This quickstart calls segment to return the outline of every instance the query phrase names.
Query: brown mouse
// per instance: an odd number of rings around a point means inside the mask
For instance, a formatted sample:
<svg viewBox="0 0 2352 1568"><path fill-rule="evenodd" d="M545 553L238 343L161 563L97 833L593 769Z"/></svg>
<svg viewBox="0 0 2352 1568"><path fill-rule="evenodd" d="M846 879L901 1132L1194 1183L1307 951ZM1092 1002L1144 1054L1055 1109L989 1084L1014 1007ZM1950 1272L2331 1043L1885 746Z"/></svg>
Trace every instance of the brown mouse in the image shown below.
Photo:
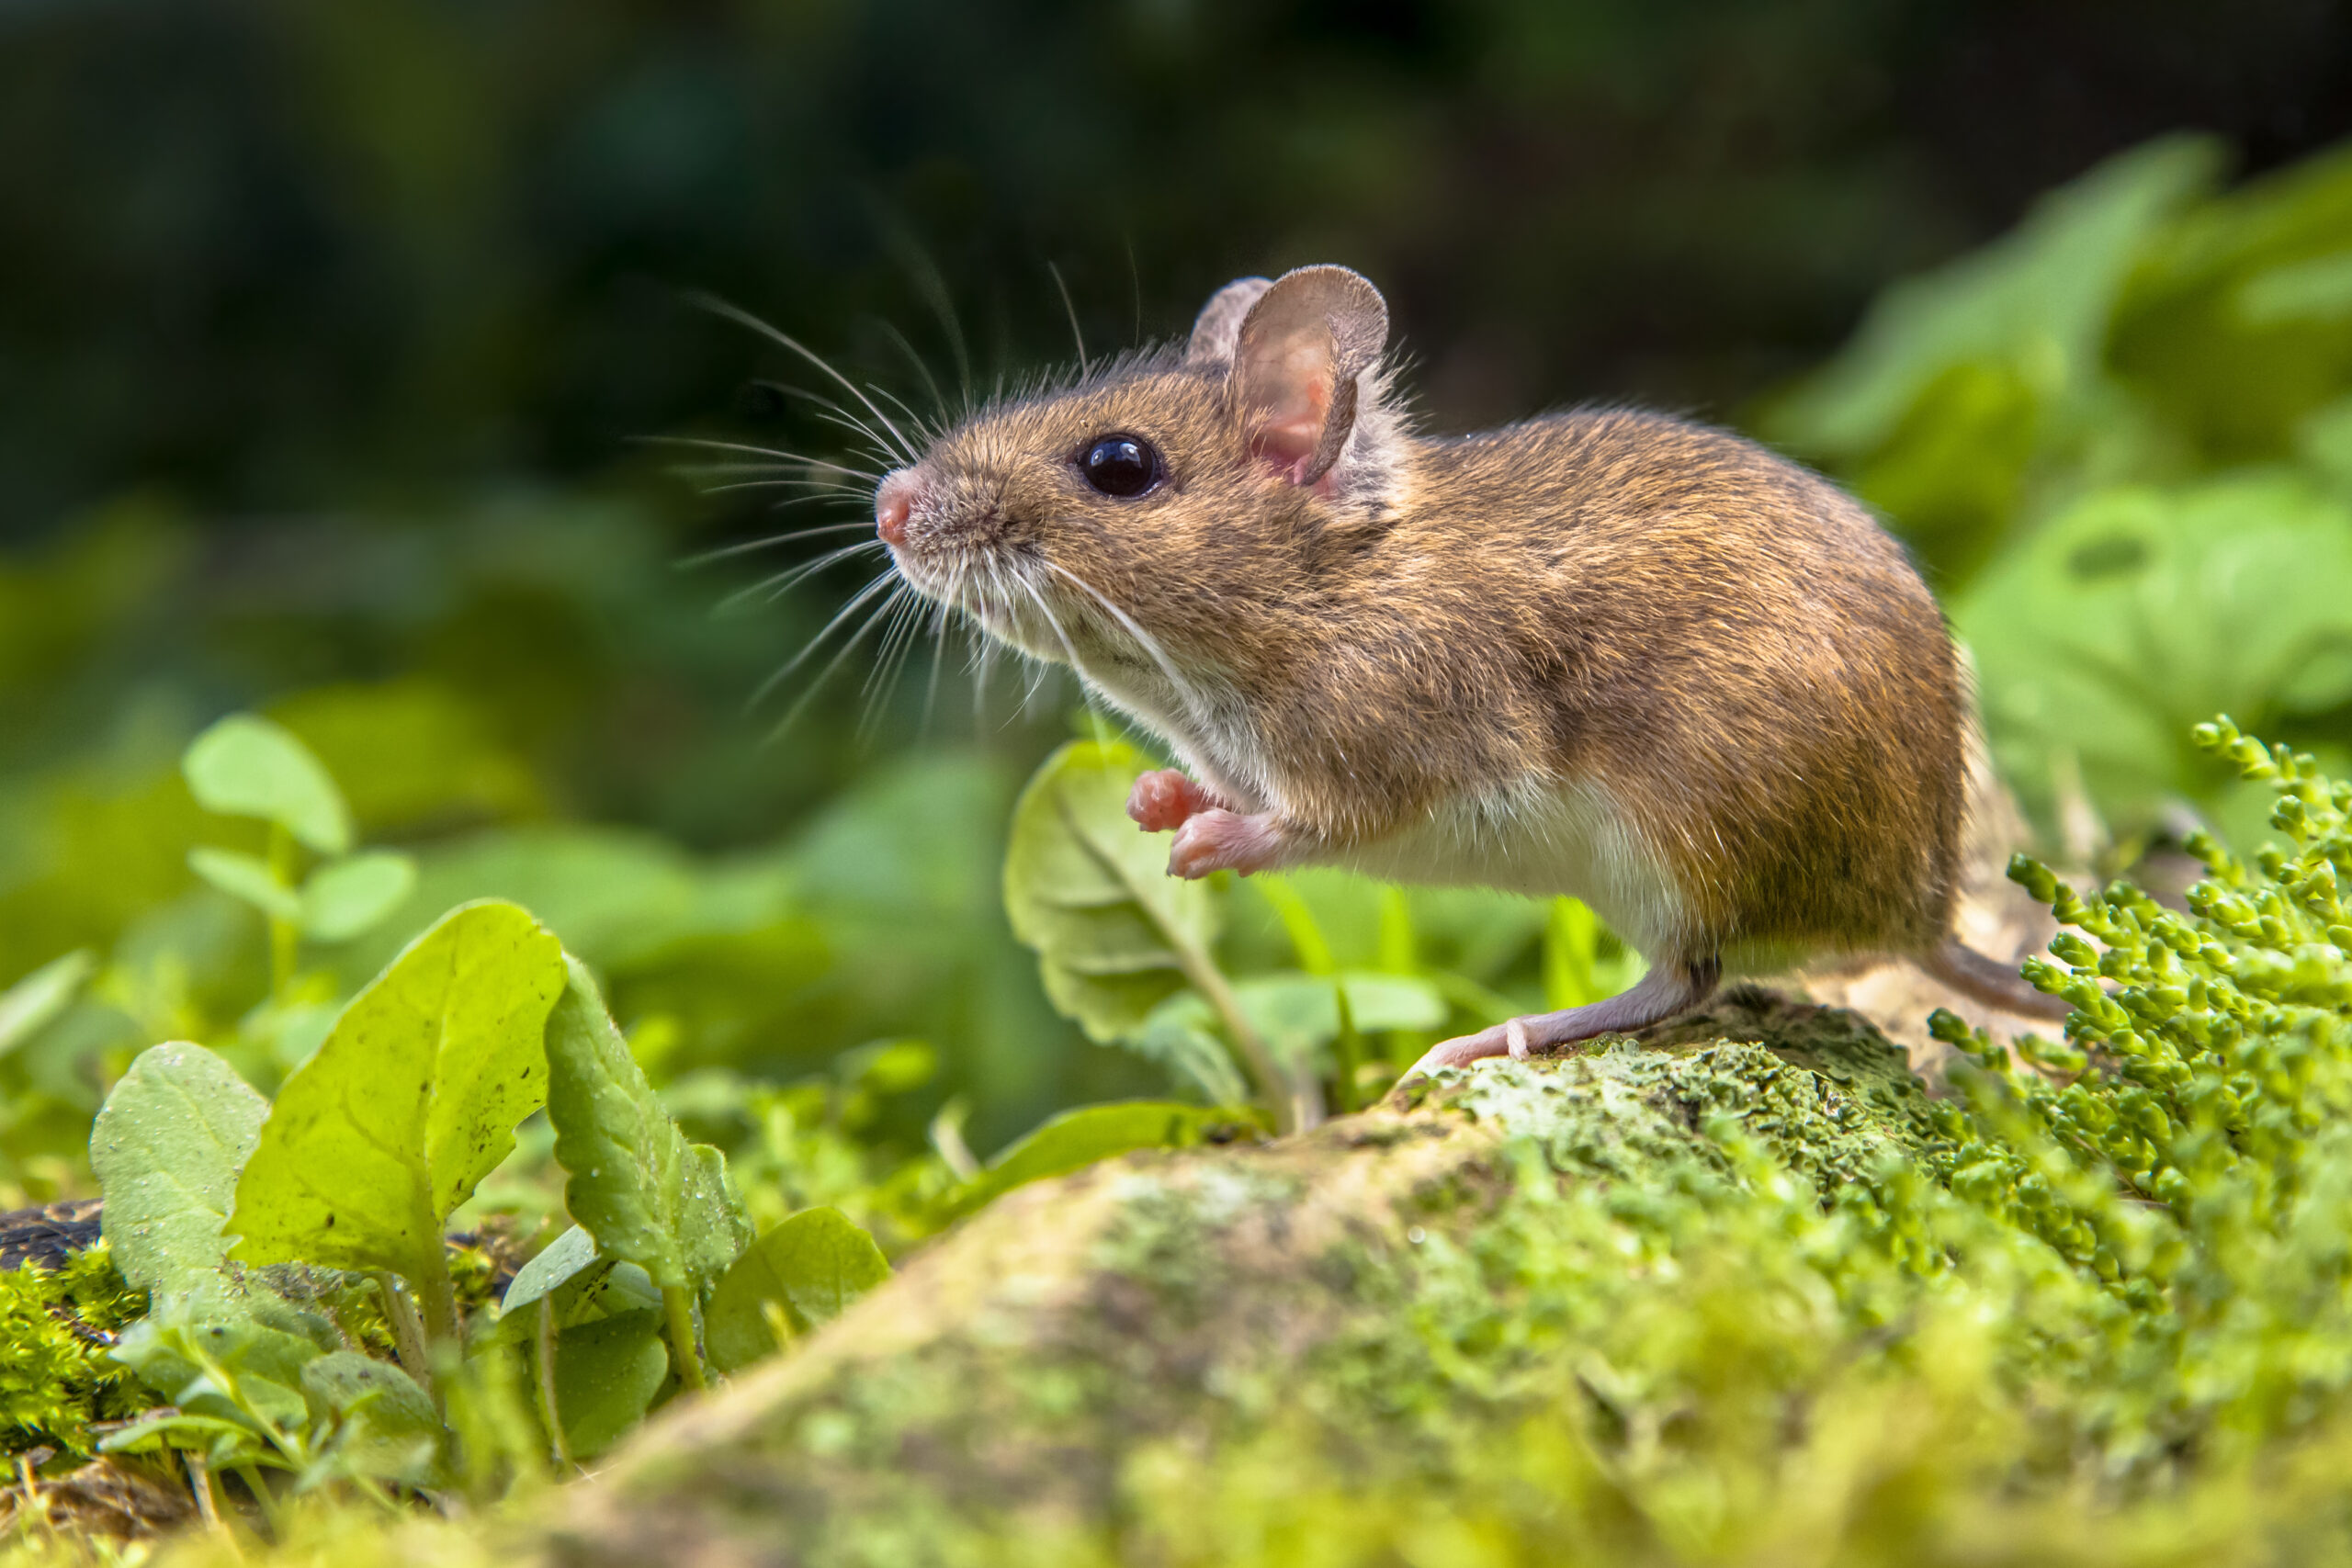
<svg viewBox="0 0 2352 1568"><path fill-rule="evenodd" d="M1909 955L1954 987L2007 1010L2061 1016L2065 1009L1951 936L1974 721L1968 681L1939 607L1903 549L1860 505L1820 476L1725 431L1627 408L1572 412L1457 438L1415 434L1395 390L1384 299L1354 271L1326 265L1227 285L1204 308L1187 344L1094 367L1069 384L973 413L878 486L876 525L906 581L1028 655L1072 667L1099 694L1165 740L1184 766L1139 780L1128 809L1145 829L1176 831L1169 869L1181 877L1328 863L1380 877L1581 897L1649 962L1645 977L1618 997L1492 1028L1435 1046L1417 1071L1634 1029L1699 1005L1726 972L1770 970L1830 953Z"/></svg>

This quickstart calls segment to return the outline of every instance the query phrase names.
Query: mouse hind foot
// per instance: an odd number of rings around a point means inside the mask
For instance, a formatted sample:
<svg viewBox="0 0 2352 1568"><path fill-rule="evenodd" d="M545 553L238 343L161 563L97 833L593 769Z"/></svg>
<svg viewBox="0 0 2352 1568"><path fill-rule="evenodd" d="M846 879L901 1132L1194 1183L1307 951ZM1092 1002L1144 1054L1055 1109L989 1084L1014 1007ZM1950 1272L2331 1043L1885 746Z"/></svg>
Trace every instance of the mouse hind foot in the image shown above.
<svg viewBox="0 0 2352 1568"><path fill-rule="evenodd" d="M1476 1033L1442 1042L1430 1049L1398 1082L1406 1085L1442 1067L1462 1067L1480 1060L1506 1055L1523 1061L1532 1054L1607 1033L1631 1032L1686 1012L1706 1001L1715 989L1720 976L1720 964L1713 958L1696 963L1667 963L1652 968L1639 982L1613 998L1561 1011L1520 1017Z"/></svg>

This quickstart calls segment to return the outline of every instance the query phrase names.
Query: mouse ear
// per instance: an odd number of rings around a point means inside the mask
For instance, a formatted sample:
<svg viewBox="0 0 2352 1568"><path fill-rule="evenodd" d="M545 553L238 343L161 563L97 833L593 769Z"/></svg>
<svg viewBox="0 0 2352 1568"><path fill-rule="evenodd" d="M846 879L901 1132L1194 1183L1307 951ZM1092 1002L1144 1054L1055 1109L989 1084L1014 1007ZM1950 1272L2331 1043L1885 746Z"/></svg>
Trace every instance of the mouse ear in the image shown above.
<svg viewBox="0 0 2352 1568"><path fill-rule="evenodd" d="M1215 292L1195 320L1186 352L1187 364L1197 367L1229 365L1234 356L1236 342L1245 316L1272 286L1271 280L1257 276L1236 279Z"/></svg>
<svg viewBox="0 0 2352 1568"><path fill-rule="evenodd" d="M1388 326L1385 303L1373 284L1345 266L1317 265L1296 269L1277 279L1249 310L1237 335L1232 384L1236 408L1246 422L1250 448L1298 485L1313 484L1332 468L1355 424L1360 377L1375 366L1385 344Z"/></svg>

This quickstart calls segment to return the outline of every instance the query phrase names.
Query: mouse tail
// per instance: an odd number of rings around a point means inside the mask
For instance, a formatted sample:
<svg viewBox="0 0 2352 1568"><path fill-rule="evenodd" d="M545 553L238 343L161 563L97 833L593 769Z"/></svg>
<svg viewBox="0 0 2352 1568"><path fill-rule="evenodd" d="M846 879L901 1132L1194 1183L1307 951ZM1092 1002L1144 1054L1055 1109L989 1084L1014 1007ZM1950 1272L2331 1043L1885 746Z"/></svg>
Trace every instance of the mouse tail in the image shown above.
<svg viewBox="0 0 2352 1568"><path fill-rule="evenodd" d="M2041 991L2027 983L2015 965L2001 963L1964 945L1957 937L1949 938L1919 960L1923 969L1934 978L1972 999L2007 1013L2061 1022L2074 1010L2070 1002Z"/></svg>

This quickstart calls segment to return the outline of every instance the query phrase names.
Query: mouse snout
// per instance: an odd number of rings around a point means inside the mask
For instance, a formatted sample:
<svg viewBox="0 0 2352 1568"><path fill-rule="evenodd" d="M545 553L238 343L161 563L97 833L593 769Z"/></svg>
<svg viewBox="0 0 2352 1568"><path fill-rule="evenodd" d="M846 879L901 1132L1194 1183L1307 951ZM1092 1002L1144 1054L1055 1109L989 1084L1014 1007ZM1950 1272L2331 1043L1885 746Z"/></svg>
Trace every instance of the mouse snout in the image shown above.
<svg viewBox="0 0 2352 1568"><path fill-rule="evenodd" d="M899 469L887 476L877 489L876 499L876 533L883 541L893 547L903 546L908 538L908 526L921 486L913 469Z"/></svg>

